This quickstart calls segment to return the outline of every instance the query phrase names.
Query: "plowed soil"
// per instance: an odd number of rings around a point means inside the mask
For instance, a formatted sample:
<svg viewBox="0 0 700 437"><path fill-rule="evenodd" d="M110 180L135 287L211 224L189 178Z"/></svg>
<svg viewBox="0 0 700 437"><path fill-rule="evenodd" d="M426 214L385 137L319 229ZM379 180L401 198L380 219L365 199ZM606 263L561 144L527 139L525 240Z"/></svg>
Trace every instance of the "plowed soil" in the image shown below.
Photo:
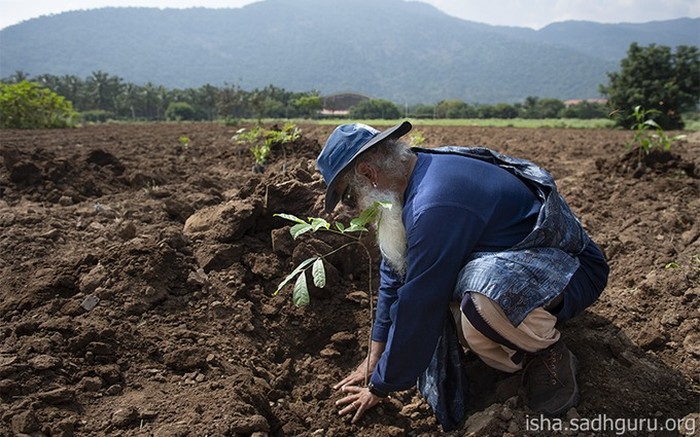
<svg viewBox="0 0 700 437"><path fill-rule="evenodd" d="M367 262L361 250L340 251L330 262L327 288L313 291L310 306L295 308L289 288L273 296L277 284L304 258L338 245L338 240L307 235L291 240L288 223L272 214L281 212L334 219L321 214L324 186L313 162L332 126L301 125L302 137L294 143L275 147L265 173L255 173L249 149L230 140L240 126L201 124L100 125L68 130L0 130L0 435L103 436L361 436L436 435L442 431L415 389L397 393L352 426L333 404L340 396L331 387L364 359L370 322ZM625 149L629 131L419 126L427 145L480 145L533 161L553 172L562 193L611 262L608 290L592 308L563 328L564 339L580 361L581 402L565 419L654 418L668 431L674 422L700 429L700 141L696 133L667 153L654 154L638 169L636 152ZM470 357L470 371L477 383L469 420L454 435L532 435L535 415L518 396L519 376L500 375ZM653 435L678 435L657 428ZM178 140L183 134L192 140L185 146ZM612 429L580 435L616 433Z"/></svg>

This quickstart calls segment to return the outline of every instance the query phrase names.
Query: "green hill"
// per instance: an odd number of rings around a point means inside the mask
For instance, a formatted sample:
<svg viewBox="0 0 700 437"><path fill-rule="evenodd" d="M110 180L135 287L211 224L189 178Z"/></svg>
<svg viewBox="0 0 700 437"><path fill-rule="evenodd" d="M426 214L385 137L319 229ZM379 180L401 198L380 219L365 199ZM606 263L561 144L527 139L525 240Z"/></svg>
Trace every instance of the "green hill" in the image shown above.
<svg viewBox="0 0 700 437"><path fill-rule="evenodd" d="M203 9L108 8L64 13L30 20L0 30L0 77L6 77L19 70L35 75L44 73L85 77L98 69L139 84L151 82L169 87L196 87L206 84L238 84L246 90L271 84L293 91L356 92L401 103L434 102L449 98L481 103L522 101L526 96L553 97L562 99L598 97L598 84L607 82L606 72L615 71L630 42L659 42L665 45L700 44L700 19L635 24L603 25L596 23L569 22L553 24L539 31L529 29L487 25L454 18L425 3L398 0L266 0L235 9Z"/></svg>

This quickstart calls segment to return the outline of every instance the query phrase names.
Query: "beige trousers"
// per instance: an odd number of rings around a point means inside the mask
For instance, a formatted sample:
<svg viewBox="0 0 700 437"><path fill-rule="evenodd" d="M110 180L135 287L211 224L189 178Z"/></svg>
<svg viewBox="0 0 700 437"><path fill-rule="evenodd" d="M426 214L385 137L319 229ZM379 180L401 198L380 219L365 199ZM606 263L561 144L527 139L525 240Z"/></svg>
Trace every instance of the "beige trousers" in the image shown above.
<svg viewBox="0 0 700 437"><path fill-rule="evenodd" d="M527 352L536 352L547 348L559 340L561 334L555 327L557 318L543 308L538 308L529 313L520 325L514 327L498 304L489 298L479 293L472 293L471 297L477 311L483 320L494 330L513 345ZM453 316L460 335L460 341L464 347L469 349L482 359L489 366L499 370L512 373L522 369L523 362L515 363L512 358L516 351L493 341L474 327L460 309L459 302L455 302L451 307Z"/></svg>

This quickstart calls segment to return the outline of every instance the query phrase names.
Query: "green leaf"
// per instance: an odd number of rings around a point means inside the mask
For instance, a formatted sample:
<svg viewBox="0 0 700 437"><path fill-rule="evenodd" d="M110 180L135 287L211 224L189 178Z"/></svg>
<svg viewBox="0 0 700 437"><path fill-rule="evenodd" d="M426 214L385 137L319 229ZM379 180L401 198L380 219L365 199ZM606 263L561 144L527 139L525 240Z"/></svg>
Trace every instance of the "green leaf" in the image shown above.
<svg viewBox="0 0 700 437"><path fill-rule="evenodd" d="M290 233L293 238L294 239L303 234L312 230L312 225L305 223L301 223L295 225L290 228Z"/></svg>
<svg viewBox="0 0 700 437"><path fill-rule="evenodd" d="M660 126L654 120L650 119L644 122L645 125L651 126L655 128L660 128Z"/></svg>
<svg viewBox="0 0 700 437"><path fill-rule="evenodd" d="M336 228L342 233L343 231L344 233L345 227L341 222L335 222L335 224Z"/></svg>
<svg viewBox="0 0 700 437"><path fill-rule="evenodd" d="M281 289L298 274L303 271L306 267L319 257L313 257L307 259L302 262L278 285L277 289L274 294L278 294Z"/></svg>
<svg viewBox="0 0 700 437"><path fill-rule="evenodd" d="M315 286L320 288L324 288L326 284L326 275L324 266L323 261L320 257L314 263L312 267L312 272L313 282Z"/></svg>
<svg viewBox="0 0 700 437"><path fill-rule="evenodd" d="M315 232L322 228L326 229L330 229L330 224L325 220L321 218L311 217L310 216L309 221L311 223L312 229Z"/></svg>
<svg viewBox="0 0 700 437"><path fill-rule="evenodd" d="M354 220L351 220L350 226L343 231L343 233L361 232L365 232L368 231L367 228L360 224L360 220L356 219L352 219Z"/></svg>
<svg viewBox="0 0 700 437"><path fill-rule="evenodd" d="M363 211L361 213L357 218L351 220L351 225L364 226L369 223L373 222L376 217L378 212L377 203L376 203L371 206Z"/></svg>
<svg viewBox="0 0 700 437"><path fill-rule="evenodd" d="M365 226L369 223L373 222L376 218L380 208L387 209L393 208L391 202L385 201L375 201L374 204L362 211L359 217L352 219L350 223L350 228L345 230L345 232L367 231L366 230Z"/></svg>
<svg viewBox="0 0 700 437"><path fill-rule="evenodd" d="M392 209L393 204L391 202L387 201L376 201L375 204L378 208L380 207L386 209Z"/></svg>
<svg viewBox="0 0 700 437"><path fill-rule="evenodd" d="M303 224L307 223L303 220L291 214L281 213L280 213L273 214L273 217L278 217L297 223Z"/></svg>
<svg viewBox="0 0 700 437"><path fill-rule="evenodd" d="M299 306L303 306L308 305L309 301L310 301L305 273L303 271L297 278L296 282L294 286L293 294L292 298L294 305Z"/></svg>

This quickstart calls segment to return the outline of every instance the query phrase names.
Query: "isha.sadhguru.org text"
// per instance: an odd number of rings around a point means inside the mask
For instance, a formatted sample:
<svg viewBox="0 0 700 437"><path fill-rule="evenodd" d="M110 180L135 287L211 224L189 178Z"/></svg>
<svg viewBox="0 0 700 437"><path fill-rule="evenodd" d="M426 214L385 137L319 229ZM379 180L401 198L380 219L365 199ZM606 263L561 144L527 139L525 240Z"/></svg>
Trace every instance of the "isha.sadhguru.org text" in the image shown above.
<svg viewBox="0 0 700 437"><path fill-rule="evenodd" d="M604 414L589 418L550 418L542 415L536 416L526 415L525 431L540 432L560 432L564 431L579 432L612 432L618 435L639 432L645 433L662 432L677 432L682 435L695 435L698 423L697 418L687 417L682 419L674 418L614 418Z"/></svg>

